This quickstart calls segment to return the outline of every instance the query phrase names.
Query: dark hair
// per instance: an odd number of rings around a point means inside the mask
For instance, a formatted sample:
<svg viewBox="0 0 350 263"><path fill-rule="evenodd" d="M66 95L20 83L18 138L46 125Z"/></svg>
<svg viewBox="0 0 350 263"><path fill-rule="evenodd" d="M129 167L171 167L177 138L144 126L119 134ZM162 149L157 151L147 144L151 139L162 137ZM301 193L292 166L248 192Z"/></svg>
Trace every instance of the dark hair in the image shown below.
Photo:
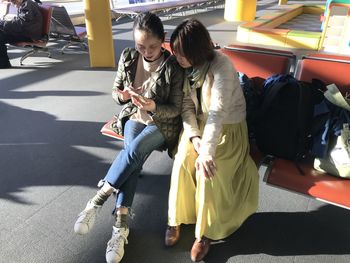
<svg viewBox="0 0 350 263"><path fill-rule="evenodd" d="M177 26L173 32L170 41L170 45L173 52L178 53L186 58L192 66L197 67L203 65L205 62L210 61L214 58L214 46L209 33L203 24L199 21L195 19L187 19Z"/></svg>
<svg viewBox="0 0 350 263"><path fill-rule="evenodd" d="M162 22L158 16L154 14L149 12L145 12L145 13L138 14L134 20L133 31L138 30L144 31L153 35L158 38L163 42L164 42L165 36L164 28Z"/></svg>

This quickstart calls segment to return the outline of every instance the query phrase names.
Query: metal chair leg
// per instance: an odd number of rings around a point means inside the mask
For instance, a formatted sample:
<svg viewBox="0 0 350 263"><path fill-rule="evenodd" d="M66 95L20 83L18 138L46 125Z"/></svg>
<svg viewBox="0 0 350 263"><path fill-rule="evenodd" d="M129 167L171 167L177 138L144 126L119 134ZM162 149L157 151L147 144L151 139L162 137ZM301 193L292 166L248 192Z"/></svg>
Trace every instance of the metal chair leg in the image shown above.
<svg viewBox="0 0 350 263"><path fill-rule="evenodd" d="M23 65L23 61L30 56L37 53L38 51L35 49L33 49L27 52L21 57L20 61L20 65Z"/></svg>
<svg viewBox="0 0 350 263"><path fill-rule="evenodd" d="M46 53L48 58L51 58L51 53L47 47L42 48L34 47L34 48L27 52L21 57L20 61L20 65L23 65L23 61L30 56L34 55L34 54L42 52L42 53Z"/></svg>

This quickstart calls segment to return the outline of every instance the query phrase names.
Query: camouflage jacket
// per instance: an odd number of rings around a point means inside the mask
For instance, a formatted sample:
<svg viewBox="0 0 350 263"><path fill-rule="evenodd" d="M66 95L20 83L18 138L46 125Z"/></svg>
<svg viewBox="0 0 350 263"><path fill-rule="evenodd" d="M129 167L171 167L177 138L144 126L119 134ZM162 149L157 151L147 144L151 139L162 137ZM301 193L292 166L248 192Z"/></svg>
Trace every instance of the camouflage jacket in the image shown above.
<svg viewBox="0 0 350 263"><path fill-rule="evenodd" d="M156 104L156 108L155 112L149 113L152 117L155 123L165 138L170 157L178 141L179 134L182 128L182 123L181 116L183 93L182 88L183 84L184 72L182 68L177 64L175 57L171 55L169 51L164 50L164 61L157 71L158 74L152 75L152 79L149 83L149 86L143 96L153 99ZM125 123L133 113L134 114L137 110L136 106L129 101L124 102L119 99L118 90L122 90L126 87L131 86L135 79L137 62L140 53L133 48L126 48L122 53L119 61L117 74L115 80L112 93L113 99L119 104L124 106L116 118L117 120L112 127L117 134L124 135L123 130Z"/></svg>

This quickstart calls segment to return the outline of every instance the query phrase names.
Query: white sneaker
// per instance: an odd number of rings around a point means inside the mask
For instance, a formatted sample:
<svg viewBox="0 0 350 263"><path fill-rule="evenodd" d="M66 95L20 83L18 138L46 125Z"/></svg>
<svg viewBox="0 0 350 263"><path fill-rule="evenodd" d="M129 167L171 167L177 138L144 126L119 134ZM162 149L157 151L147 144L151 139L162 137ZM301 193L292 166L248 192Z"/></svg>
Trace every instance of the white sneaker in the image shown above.
<svg viewBox="0 0 350 263"><path fill-rule="evenodd" d="M124 253L124 244L128 244L128 242L127 238L129 234L129 228L117 228L113 226L112 238L108 241L107 245L106 254L106 259L107 263L118 263L122 260Z"/></svg>
<svg viewBox="0 0 350 263"><path fill-rule="evenodd" d="M83 235L88 233L92 228L94 224L98 211L100 210L102 206L98 206L93 204L90 199L85 208L78 216L78 218L74 226L74 229L75 233Z"/></svg>

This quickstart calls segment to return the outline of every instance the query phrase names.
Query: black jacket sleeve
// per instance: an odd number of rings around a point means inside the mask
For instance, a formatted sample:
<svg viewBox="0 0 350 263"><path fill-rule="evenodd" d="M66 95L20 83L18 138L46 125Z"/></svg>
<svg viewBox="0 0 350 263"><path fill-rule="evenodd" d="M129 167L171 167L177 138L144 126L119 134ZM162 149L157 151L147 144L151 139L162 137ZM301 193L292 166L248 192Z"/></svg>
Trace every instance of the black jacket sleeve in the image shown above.
<svg viewBox="0 0 350 263"><path fill-rule="evenodd" d="M41 38L42 34L43 26L43 19L42 14L37 3L36 3L31 0L24 0L21 6L19 7L18 12L16 17L10 21L5 21L3 26L3 30L7 33L16 36L20 36L27 37L33 39L37 39Z"/></svg>

